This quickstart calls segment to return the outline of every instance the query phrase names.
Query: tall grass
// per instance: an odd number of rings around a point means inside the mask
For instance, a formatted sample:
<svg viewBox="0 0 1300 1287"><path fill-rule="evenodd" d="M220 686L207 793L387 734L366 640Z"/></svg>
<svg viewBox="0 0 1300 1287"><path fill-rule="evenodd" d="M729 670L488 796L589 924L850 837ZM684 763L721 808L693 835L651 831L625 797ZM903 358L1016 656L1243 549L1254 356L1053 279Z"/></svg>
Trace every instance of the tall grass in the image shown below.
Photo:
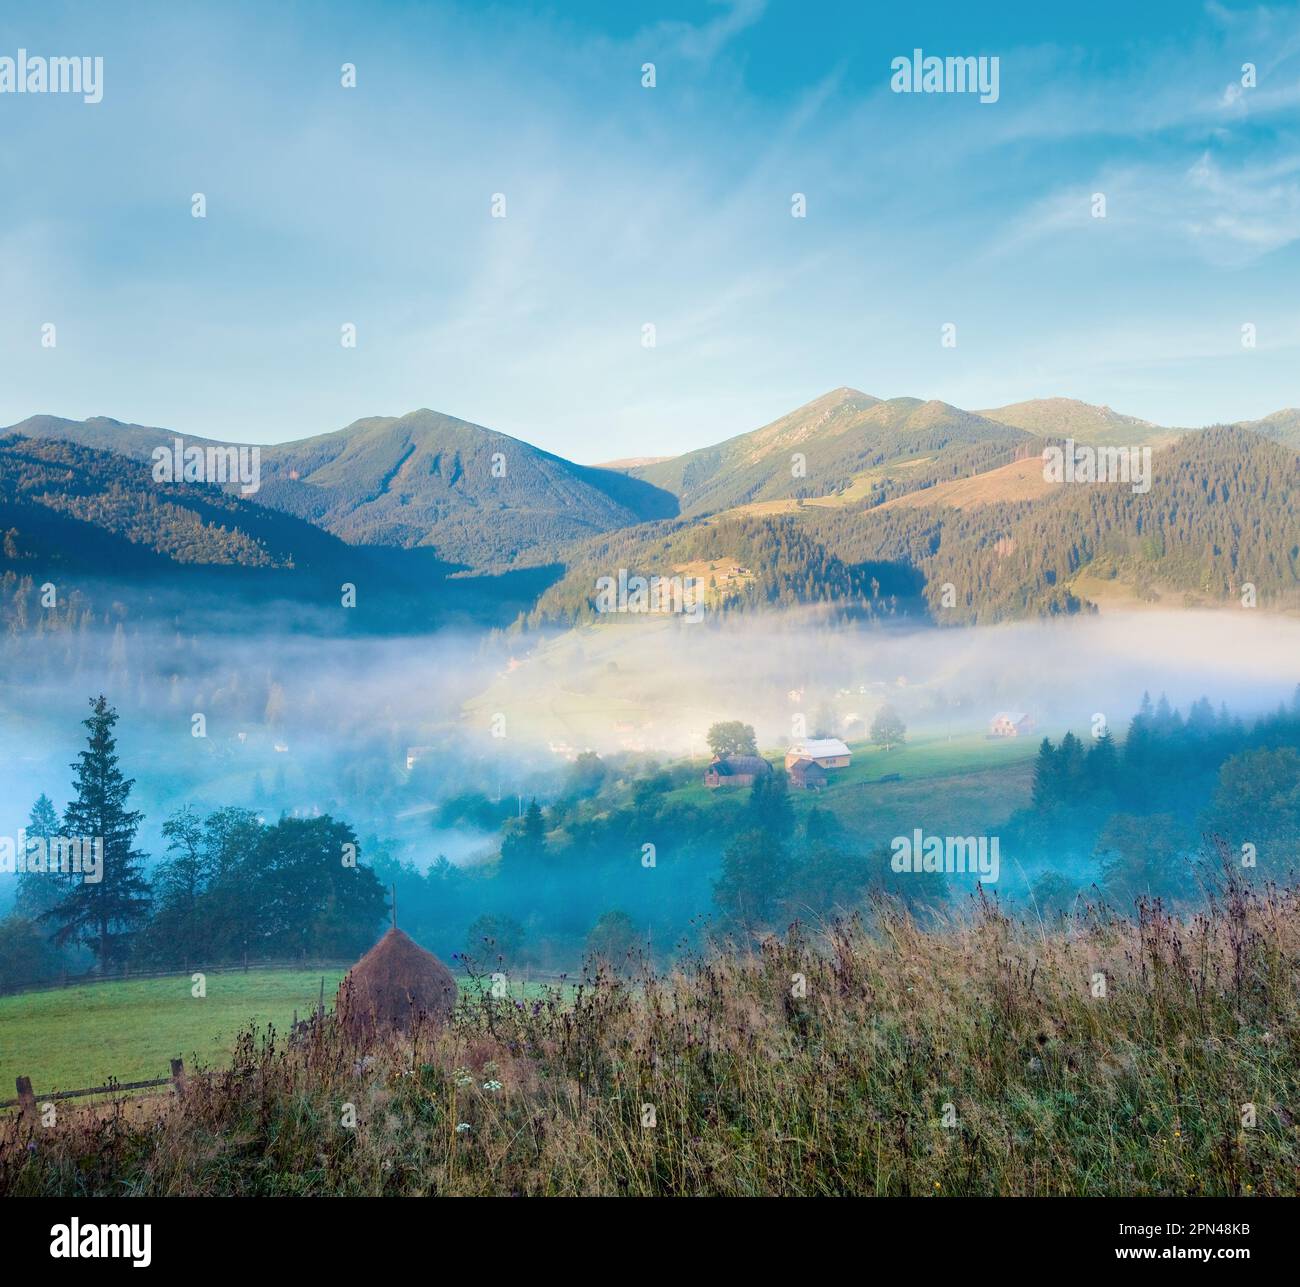
<svg viewBox="0 0 1300 1287"><path fill-rule="evenodd" d="M243 1035L231 1066L192 1079L184 1094L152 1111L62 1108L57 1126L10 1119L0 1142L0 1192L7 1194L1176 1194L1295 1194L1300 1163L1300 1035L1297 1031L1300 901L1292 891L1249 891L1229 876L1198 915L1176 919L1154 903L1129 920L1090 906L1052 926L1013 920L982 899L963 918L923 928L900 907L879 901L867 916L742 947L728 943L693 957L669 974L625 979L598 968L577 987L524 1002L467 996L449 1025L357 1049L328 1020L290 1043L272 1032Z"/></svg>

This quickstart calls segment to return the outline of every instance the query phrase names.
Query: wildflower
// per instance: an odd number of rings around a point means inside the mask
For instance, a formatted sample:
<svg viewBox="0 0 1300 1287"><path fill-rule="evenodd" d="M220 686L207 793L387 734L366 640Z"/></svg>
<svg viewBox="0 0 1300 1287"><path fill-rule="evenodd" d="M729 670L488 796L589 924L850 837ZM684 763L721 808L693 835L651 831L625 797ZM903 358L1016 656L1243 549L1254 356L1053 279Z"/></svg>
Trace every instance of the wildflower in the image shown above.
<svg viewBox="0 0 1300 1287"><path fill-rule="evenodd" d="M483 1083L483 1089L486 1091L496 1092L502 1090L502 1083L494 1079Z"/></svg>
<svg viewBox="0 0 1300 1287"><path fill-rule="evenodd" d="M469 1073L463 1069L457 1069L454 1075L455 1084L459 1087L464 1088L472 1085L473 1079Z"/></svg>
<svg viewBox="0 0 1300 1287"><path fill-rule="evenodd" d="M457 1134L462 1134L470 1132L472 1128L470 1124L466 1122L461 1122L456 1125L455 1130Z"/></svg>

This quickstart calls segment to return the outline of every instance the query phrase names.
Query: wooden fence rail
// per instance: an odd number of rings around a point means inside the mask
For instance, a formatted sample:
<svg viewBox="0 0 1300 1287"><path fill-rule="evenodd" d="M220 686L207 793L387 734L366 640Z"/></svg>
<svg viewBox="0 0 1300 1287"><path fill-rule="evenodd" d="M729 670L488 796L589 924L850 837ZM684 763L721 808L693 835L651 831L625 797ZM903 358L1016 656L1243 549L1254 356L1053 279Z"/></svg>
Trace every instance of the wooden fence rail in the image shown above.
<svg viewBox="0 0 1300 1287"><path fill-rule="evenodd" d="M200 964L155 971L120 971L107 974L96 972L79 975L66 975L57 982L29 986L21 985L10 988L0 988L0 996L45 992L102 983L181 977L198 972L206 974L246 973L250 971L303 971L315 973L319 971L347 970L356 962L352 960L336 960L330 961L291 959L260 960L204 966Z"/></svg>
<svg viewBox="0 0 1300 1287"><path fill-rule="evenodd" d="M29 1076L16 1077L17 1098L0 1101L0 1109L18 1106L22 1112L36 1112L38 1102L47 1103L100 1094L114 1094L118 1092L154 1088L162 1086L172 1086L179 1092L183 1090L184 1074L183 1059L171 1059L171 1075L167 1077L123 1083L113 1083L103 1086L54 1092L40 1096L35 1095Z"/></svg>

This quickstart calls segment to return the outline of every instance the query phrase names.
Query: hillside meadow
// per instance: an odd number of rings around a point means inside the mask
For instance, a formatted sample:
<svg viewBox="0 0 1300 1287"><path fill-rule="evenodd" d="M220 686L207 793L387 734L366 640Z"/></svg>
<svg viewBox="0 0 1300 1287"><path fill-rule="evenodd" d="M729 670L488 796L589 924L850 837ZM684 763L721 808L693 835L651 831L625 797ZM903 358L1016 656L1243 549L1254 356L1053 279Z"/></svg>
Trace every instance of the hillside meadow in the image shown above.
<svg viewBox="0 0 1300 1287"><path fill-rule="evenodd" d="M1295 892L1244 889L1230 870L1206 912L1183 922L1148 904L1131 920L1088 906L1053 924L1012 921L988 900L927 932L895 905L877 901L868 917L768 938L752 947L723 943L663 975L623 979L603 967L566 995L553 991L526 1001L467 995L448 1024L357 1046L329 1019L295 1044L246 1031L226 1068L196 1079L152 1117L64 1109L54 1127L11 1115L0 1124L0 1194L783 1195L1295 1195L1300 1164L1300 1064L1297 1040L1300 909Z"/></svg>
<svg viewBox="0 0 1300 1287"><path fill-rule="evenodd" d="M327 1008L331 1008L344 968L322 970L270 969L215 971L206 974L206 997L194 998L190 973L138 980L117 980L0 996L0 1099L13 1097L16 1077L28 1075L37 1094L102 1085L111 1077L121 1082L167 1077L171 1058L184 1058L187 1068L222 1066L229 1060L241 1031L252 1025L263 1031L288 1032L295 1014L304 1019L318 1004L322 979ZM537 996L540 984L514 984L512 996ZM474 995L480 986L474 979L457 980L462 990Z"/></svg>
<svg viewBox="0 0 1300 1287"><path fill-rule="evenodd" d="M327 1001L332 999L344 971L255 970L206 973L206 997L194 998L190 973L138 980L107 981L0 997L0 1098L13 1097L16 1076L29 1076L37 1093L102 1085L111 1077L123 1082L167 1076L170 1058L182 1057L188 1065L228 1060L239 1032L250 1023L283 1031L290 1027L295 1012L304 1017L318 1002L321 980L324 976Z"/></svg>

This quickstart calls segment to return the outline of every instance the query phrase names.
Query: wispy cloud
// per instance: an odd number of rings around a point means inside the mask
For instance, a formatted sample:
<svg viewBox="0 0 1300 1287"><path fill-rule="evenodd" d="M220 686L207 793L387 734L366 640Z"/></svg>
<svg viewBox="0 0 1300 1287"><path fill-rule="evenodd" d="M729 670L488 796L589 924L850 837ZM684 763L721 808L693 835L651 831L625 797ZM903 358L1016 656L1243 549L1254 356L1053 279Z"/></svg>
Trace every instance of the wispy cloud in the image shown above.
<svg viewBox="0 0 1300 1287"><path fill-rule="evenodd" d="M742 431L838 384L987 405L1025 395L1027 353L1037 387L1118 405L1146 373L1163 402L1131 408L1151 419L1188 423L1260 413L1294 399L1293 378L1260 362L1241 375L1190 367L1170 382L1168 355L1235 331L1245 295L1264 336L1283 333L1300 236L1300 14L1293 9L1186 8L1097 40L1079 36L1086 14L981 19L979 47L1003 59L997 105L889 92L889 56L912 46L914 21L906 15L815 11L736 0L640 26L625 9L377 5L359 27L347 6L322 5L313 16L236 4L219 23L177 11L149 28L55 2L42 11L28 46L104 49L107 94L100 108L4 101L6 202L0 209L0 278L7 286L0 355L0 423L42 411L171 424L191 432L247 438L295 437L424 404L497 426L583 460L674 451ZM40 355L32 319L60 322L60 348ZM1121 375L1108 353L1117 329L1135 346ZM921 14L961 31L960 13L940 3ZM358 89L342 90L336 69L345 58L359 67ZM208 193L209 219L189 218L192 192ZM958 323L959 349L940 349L939 326ZM340 349L339 325L358 324L359 348ZM1229 94L1249 60L1259 83ZM657 87L641 88L642 62L657 62ZM1107 220L1090 218L1095 191L1108 196ZM508 218L489 217L494 192L506 194ZM807 219L791 218L793 192L807 195ZM657 325L656 349L641 345L644 323Z"/></svg>

